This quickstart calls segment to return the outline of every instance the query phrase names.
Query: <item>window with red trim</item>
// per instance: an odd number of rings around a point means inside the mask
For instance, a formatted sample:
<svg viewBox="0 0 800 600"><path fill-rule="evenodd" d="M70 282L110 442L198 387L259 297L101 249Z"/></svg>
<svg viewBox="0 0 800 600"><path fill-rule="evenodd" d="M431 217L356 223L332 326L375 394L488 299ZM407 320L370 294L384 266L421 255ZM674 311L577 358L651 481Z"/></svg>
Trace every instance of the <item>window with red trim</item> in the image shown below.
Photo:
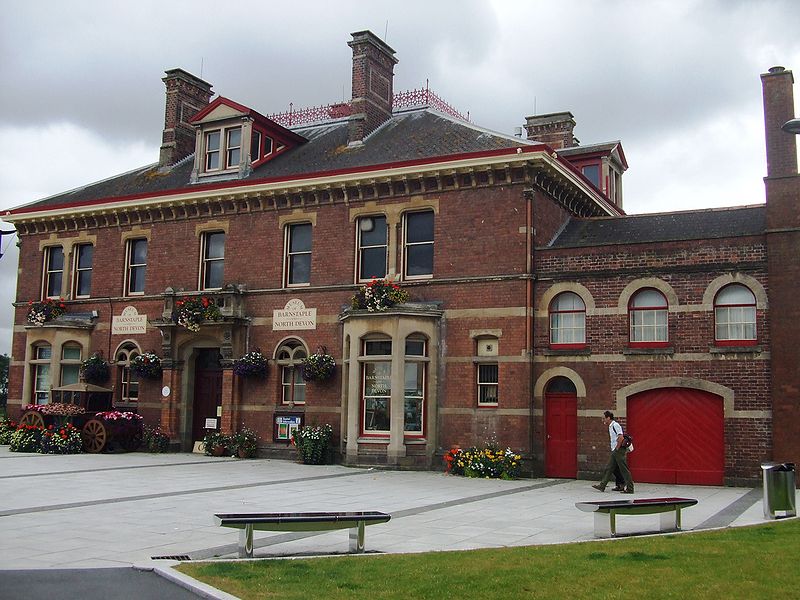
<svg viewBox="0 0 800 600"><path fill-rule="evenodd" d="M564 292L556 296L552 301L549 308L550 340L551 347L556 349L581 348L586 346L585 325L586 310L584 301L575 292Z"/></svg>
<svg viewBox="0 0 800 600"><path fill-rule="evenodd" d="M639 347L662 347L668 344L668 302L662 293L654 289L647 288L636 292L629 303L630 346Z"/></svg>
<svg viewBox="0 0 800 600"><path fill-rule="evenodd" d="M715 342L720 345L752 345L756 343L757 336L756 325L756 302L755 297L751 290L742 284L730 284L721 289L716 295L714 303L715 331Z"/></svg>

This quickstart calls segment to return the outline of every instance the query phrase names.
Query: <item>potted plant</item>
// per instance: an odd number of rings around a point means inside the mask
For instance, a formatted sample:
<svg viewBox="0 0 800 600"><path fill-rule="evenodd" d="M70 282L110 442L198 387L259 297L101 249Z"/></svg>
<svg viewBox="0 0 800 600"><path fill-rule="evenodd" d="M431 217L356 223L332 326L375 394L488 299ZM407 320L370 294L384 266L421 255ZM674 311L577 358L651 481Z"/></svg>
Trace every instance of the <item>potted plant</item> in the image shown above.
<svg viewBox="0 0 800 600"><path fill-rule="evenodd" d="M292 442L297 448L303 463L308 464L325 464L328 454L329 446L333 431L332 427L328 424L316 426L308 425L294 430L292 434Z"/></svg>
<svg viewBox="0 0 800 600"><path fill-rule="evenodd" d="M329 354L327 354L327 350L324 346L319 348L316 353L310 355L302 361L302 377L307 381L323 381L328 379L334 374L336 365L334 358Z"/></svg>
<svg viewBox="0 0 800 600"><path fill-rule="evenodd" d="M40 301L29 301L29 306L27 315L27 319L30 324L37 326L43 325L44 323L60 316L66 312L66 306L62 298L57 299L47 298Z"/></svg>
<svg viewBox="0 0 800 600"><path fill-rule="evenodd" d="M175 311L173 315L173 320L178 324L193 332L199 331L201 324L206 321L219 321L222 317L221 312L215 301L205 296L198 297L185 297L175 302Z"/></svg>
<svg viewBox="0 0 800 600"><path fill-rule="evenodd" d="M228 448L229 444L229 436L219 431L214 430L207 432L203 439L203 445L205 454L209 456L223 456Z"/></svg>
<svg viewBox="0 0 800 600"><path fill-rule="evenodd" d="M84 380L89 383L99 384L107 381L109 374L109 365L103 358L101 352L95 352L86 360L81 363L80 372Z"/></svg>
<svg viewBox="0 0 800 600"><path fill-rule="evenodd" d="M268 359L262 353L260 349L256 349L247 353L233 362L233 371L235 375L242 377L264 377L267 375Z"/></svg>
<svg viewBox="0 0 800 600"><path fill-rule="evenodd" d="M242 427L240 430L230 436L229 448L232 456L237 456L240 458L252 458L256 456L258 445L258 438L256 432L247 427Z"/></svg>
<svg viewBox="0 0 800 600"><path fill-rule="evenodd" d="M170 440L169 436L160 429L160 426L152 427L148 426L144 426L143 431L143 443L147 451L151 453L164 453L169 452Z"/></svg>
<svg viewBox="0 0 800 600"><path fill-rule="evenodd" d="M148 379L156 379L160 377L162 373L161 358L152 351L149 351L136 356L131 360L130 365L131 372L140 377Z"/></svg>
<svg viewBox="0 0 800 600"><path fill-rule="evenodd" d="M407 301L409 297L408 293L390 279L380 279L374 278L369 282L360 288L356 294L351 298L351 307L354 309L365 309L371 312L384 311L393 306Z"/></svg>

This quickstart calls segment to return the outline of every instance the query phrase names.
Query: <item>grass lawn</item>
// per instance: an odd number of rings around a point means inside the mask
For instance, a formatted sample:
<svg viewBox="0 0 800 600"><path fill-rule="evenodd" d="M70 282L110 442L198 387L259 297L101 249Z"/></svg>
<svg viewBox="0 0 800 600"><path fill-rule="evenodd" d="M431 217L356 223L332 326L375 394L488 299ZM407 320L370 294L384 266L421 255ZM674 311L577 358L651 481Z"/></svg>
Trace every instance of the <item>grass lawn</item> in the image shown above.
<svg viewBox="0 0 800 600"><path fill-rule="evenodd" d="M415 599L606 598L717 598L797 598L800 587L800 519L790 519L769 524L712 531L650 537L632 537L596 542L433 553L353 556L288 560L258 560L234 562L185 563L177 570L243 599L365 599L398 598Z"/></svg>

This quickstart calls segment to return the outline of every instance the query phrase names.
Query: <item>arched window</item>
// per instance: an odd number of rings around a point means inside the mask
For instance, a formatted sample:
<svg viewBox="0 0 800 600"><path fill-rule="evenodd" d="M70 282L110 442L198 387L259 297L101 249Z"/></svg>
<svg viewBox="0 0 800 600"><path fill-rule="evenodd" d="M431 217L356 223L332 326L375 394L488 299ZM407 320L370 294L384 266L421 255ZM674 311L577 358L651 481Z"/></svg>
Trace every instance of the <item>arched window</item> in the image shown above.
<svg viewBox="0 0 800 600"><path fill-rule="evenodd" d="M630 342L632 346L649 347L667 346L668 340L668 303L662 293L654 289L646 288L635 293L629 304Z"/></svg>
<svg viewBox="0 0 800 600"><path fill-rule="evenodd" d="M577 390L574 383L566 377L558 376L550 380L547 385L546 393L551 394L551 393L570 394L577 394Z"/></svg>
<svg viewBox="0 0 800 600"><path fill-rule="evenodd" d="M550 345L554 347L569 348L584 347L586 342L585 329L586 310L584 301L576 294L572 292L564 292L556 296L552 301L549 308L550 336Z"/></svg>
<svg viewBox="0 0 800 600"><path fill-rule="evenodd" d="M751 290L742 284L730 284L721 289L715 297L714 307L715 325L715 341L722 345L739 345L756 344L756 302L755 297Z"/></svg>
<svg viewBox="0 0 800 600"><path fill-rule="evenodd" d="M131 343L124 343L118 350L116 354L116 362L118 366L120 397L119 406L135 406L138 402L139 381L137 376L131 370L130 365L133 358L140 354L139 350L135 344Z"/></svg>
<svg viewBox="0 0 800 600"><path fill-rule="evenodd" d="M305 381L302 377L301 363L308 355L306 348L300 341L292 339L284 342L276 353L276 360L281 372L282 393L281 398L282 404L305 404Z"/></svg>
<svg viewBox="0 0 800 600"><path fill-rule="evenodd" d="M32 375L34 384L33 387L31 403L39 405L43 405L48 403L50 398L51 380L50 370L52 354L52 347L48 344L42 343L34 346L32 355L34 356L30 362Z"/></svg>

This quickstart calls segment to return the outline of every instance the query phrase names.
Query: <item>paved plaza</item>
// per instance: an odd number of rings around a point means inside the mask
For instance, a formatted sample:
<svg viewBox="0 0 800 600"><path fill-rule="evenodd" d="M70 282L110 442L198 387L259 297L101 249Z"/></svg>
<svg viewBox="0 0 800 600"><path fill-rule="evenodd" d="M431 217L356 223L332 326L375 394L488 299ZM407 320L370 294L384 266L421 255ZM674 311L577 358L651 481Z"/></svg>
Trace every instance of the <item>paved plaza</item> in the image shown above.
<svg viewBox="0 0 800 600"><path fill-rule="evenodd" d="M6 550L0 560L0 581L4 570L106 568L111 567L166 568L178 561L237 557L238 531L214 526L212 515L219 512L351 511L376 510L392 514L391 522L366 528L366 552L397 553L534 545L593 540L593 515L575 509L575 501L673 496L696 498L699 504L683 511L683 530L743 525L764 522L761 489L637 484L635 496L625 496L608 491L604 495L592 489L589 481L543 479L508 481L470 479L437 473L348 468L338 465L310 466L282 460L217 458L194 454L111 454L62 456L13 453L0 446L0 537ZM255 533L255 556L342 554L348 550L348 531L294 534L262 532ZM658 515L619 517L617 527L619 534L658 530Z"/></svg>

